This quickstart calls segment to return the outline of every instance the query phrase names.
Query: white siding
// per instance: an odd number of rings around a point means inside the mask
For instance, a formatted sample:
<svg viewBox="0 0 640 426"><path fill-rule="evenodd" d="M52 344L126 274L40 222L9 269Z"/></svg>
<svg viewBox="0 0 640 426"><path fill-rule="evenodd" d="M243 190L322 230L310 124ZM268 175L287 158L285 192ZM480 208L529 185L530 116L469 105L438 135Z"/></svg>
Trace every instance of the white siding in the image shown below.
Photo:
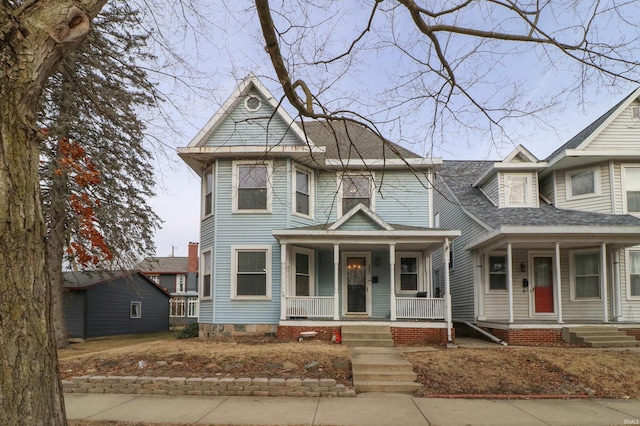
<svg viewBox="0 0 640 426"><path fill-rule="evenodd" d="M587 151L605 151L613 153L617 151L640 151L640 119L632 118L631 112L631 108L640 105L636 100L614 120L592 141L584 148Z"/></svg>
<svg viewBox="0 0 640 426"><path fill-rule="evenodd" d="M494 177L487 182L481 187L483 191L491 201L498 205L499 205L499 196L500 196L499 192L498 173Z"/></svg>
<svg viewBox="0 0 640 426"><path fill-rule="evenodd" d="M630 299L628 296L628 288L629 282L627 272L627 264L626 262L627 258L624 250L621 250L620 255L620 274L621 288L622 314L624 321L631 322L640 322L640 299ZM640 250L640 246L635 246L634 250Z"/></svg>
<svg viewBox="0 0 640 426"><path fill-rule="evenodd" d="M588 211L603 213L612 213L610 176L608 163L602 163L597 165L600 175L600 194L588 197L573 199L569 199L567 192L566 172L570 170L582 170L583 168L561 170L556 173L557 189L557 193L556 206L559 208L575 210Z"/></svg>
<svg viewBox="0 0 640 426"><path fill-rule="evenodd" d="M552 173L543 179L540 183L540 191L541 195L547 198L554 205L556 205L556 201L554 189L553 177Z"/></svg>

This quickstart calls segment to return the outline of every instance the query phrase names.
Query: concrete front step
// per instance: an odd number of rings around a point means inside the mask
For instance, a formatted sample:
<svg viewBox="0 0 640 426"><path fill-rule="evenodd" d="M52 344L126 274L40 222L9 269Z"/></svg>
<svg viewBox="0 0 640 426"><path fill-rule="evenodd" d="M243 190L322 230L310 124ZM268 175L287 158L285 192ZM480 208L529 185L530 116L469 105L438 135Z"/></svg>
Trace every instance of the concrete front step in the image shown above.
<svg viewBox="0 0 640 426"><path fill-rule="evenodd" d="M353 371L353 380L356 382L367 382L371 381L390 382L413 382L417 379L417 375L413 371L407 372L400 372L386 371L373 370L369 371Z"/></svg>
<svg viewBox="0 0 640 426"><path fill-rule="evenodd" d="M598 341L636 341L633 336L629 336L623 333L620 335L614 334L608 335L610 334L604 335L577 335L585 341L591 342Z"/></svg>
<svg viewBox="0 0 640 426"><path fill-rule="evenodd" d="M347 345L350 347L394 347L393 340L389 339L347 339L343 339L342 343Z"/></svg>
<svg viewBox="0 0 640 426"><path fill-rule="evenodd" d="M390 326L370 325L344 325L340 328L342 333L356 333L377 332L390 332Z"/></svg>
<svg viewBox="0 0 640 426"><path fill-rule="evenodd" d="M391 340L392 336L391 332L354 332L350 331L348 332L342 331L341 335L343 340L356 339L384 339Z"/></svg>
<svg viewBox="0 0 640 426"><path fill-rule="evenodd" d="M572 327L563 329L563 339L569 343L578 344L585 344L594 347L602 347L606 348L621 347L633 347L638 346L638 342L633 336L629 336L624 332L610 326L598 327L590 326L592 327Z"/></svg>
<svg viewBox="0 0 640 426"><path fill-rule="evenodd" d="M357 325L344 325L341 330L342 342L350 347L394 347L391 331L389 326Z"/></svg>
<svg viewBox="0 0 640 426"><path fill-rule="evenodd" d="M388 381L363 381L355 383L356 392L381 392L404 393L410 393L415 391L421 389L421 383L400 381L396 382Z"/></svg>
<svg viewBox="0 0 640 426"><path fill-rule="evenodd" d="M604 341L584 342L592 347L597 348L608 348L629 347L637 347L639 342L635 340L629 341L624 341L616 340L614 341Z"/></svg>

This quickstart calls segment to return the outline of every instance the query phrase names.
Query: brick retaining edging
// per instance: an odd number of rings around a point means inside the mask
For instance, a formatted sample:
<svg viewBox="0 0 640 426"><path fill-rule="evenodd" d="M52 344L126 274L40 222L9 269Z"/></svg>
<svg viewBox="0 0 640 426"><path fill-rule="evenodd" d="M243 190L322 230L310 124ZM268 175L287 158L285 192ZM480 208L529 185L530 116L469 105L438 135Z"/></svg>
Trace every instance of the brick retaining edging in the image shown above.
<svg viewBox="0 0 640 426"><path fill-rule="evenodd" d="M355 397L355 391L337 383L335 379L328 379L238 378L200 378L170 377L116 376L81 376L74 377L70 380L62 380L64 393L93 393L126 394L192 395L215 396L267 396L310 397Z"/></svg>

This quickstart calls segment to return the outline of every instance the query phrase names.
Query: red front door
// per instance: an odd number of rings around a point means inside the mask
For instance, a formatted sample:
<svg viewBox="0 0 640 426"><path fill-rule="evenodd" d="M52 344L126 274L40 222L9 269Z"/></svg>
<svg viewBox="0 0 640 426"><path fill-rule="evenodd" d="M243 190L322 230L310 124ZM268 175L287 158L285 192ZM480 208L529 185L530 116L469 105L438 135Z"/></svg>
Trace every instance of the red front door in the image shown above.
<svg viewBox="0 0 640 426"><path fill-rule="evenodd" d="M553 257L542 256L544 257L533 257L533 270L534 290L535 298L534 302L535 306L535 313L554 313L553 274Z"/></svg>

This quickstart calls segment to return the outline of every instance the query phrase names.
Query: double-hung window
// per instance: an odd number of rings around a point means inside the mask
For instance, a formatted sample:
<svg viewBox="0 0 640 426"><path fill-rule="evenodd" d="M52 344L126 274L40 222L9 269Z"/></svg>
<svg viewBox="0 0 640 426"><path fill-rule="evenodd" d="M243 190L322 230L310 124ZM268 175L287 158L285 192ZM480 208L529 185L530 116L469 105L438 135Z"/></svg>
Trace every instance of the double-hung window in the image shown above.
<svg viewBox="0 0 640 426"><path fill-rule="evenodd" d="M211 289L212 265L212 256L211 251L207 251L202 254L202 298L211 298L212 294Z"/></svg>
<svg viewBox="0 0 640 426"><path fill-rule="evenodd" d="M198 317L198 299L195 297L189 297L187 300L187 317Z"/></svg>
<svg viewBox="0 0 640 426"><path fill-rule="evenodd" d="M341 214L344 215L360 203L373 210L372 195L372 178L370 175L358 174L344 174L342 177L342 183L341 187L342 191L342 202L341 206L342 210Z"/></svg>
<svg viewBox="0 0 640 426"><path fill-rule="evenodd" d="M536 207L536 203L533 197L533 191L532 187L533 181L533 174L529 173L504 173L504 195L505 207Z"/></svg>
<svg viewBox="0 0 640 426"><path fill-rule="evenodd" d="M170 311L169 316L172 317L184 317L185 302L184 298L180 297L176 297L178 298L173 298L169 300L170 306Z"/></svg>
<svg viewBox="0 0 640 426"><path fill-rule="evenodd" d="M270 186L272 167L272 162L259 163L242 161L237 161L233 163L233 197L234 199L233 212L238 213L269 213L271 210L271 184Z"/></svg>
<svg viewBox="0 0 640 426"><path fill-rule="evenodd" d="M566 198L568 199L586 197L600 194L600 172L599 167L569 171L565 173L566 189Z"/></svg>
<svg viewBox="0 0 640 426"><path fill-rule="evenodd" d="M271 299L271 246L241 247L234 246L232 249L232 260L233 282L232 298L239 299Z"/></svg>
<svg viewBox="0 0 640 426"><path fill-rule="evenodd" d="M176 277L176 293L184 293L186 290L186 275L184 274L177 274Z"/></svg>
<svg viewBox="0 0 640 426"><path fill-rule="evenodd" d="M298 214L311 217L313 216L313 189L314 181L312 172L297 166L294 168L293 179L294 196L293 211Z"/></svg>
<svg viewBox="0 0 640 426"><path fill-rule="evenodd" d="M629 290L628 293L630 297L640 297L640 250L630 250L628 253L628 265L627 267L629 275L628 280L628 286Z"/></svg>
<svg viewBox="0 0 640 426"><path fill-rule="evenodd" d="M600 299L600 251L575 251L570 253L570 272L572 296L572 300L589 299Z"/></svg>
<svg viewBox="0 0 640 426"><path fill-rule="evenodd" d="M293 295L296 296L314 296L314 250L297 247L293 249L294 262Z"/></svg>
<svg viewBox="0 0 640 426"><path fill-rule="evenodd" d="M422 278L421 257L420 253L414 252L398 252L396 255L396 292L403 293L415 293L423 289Z"/></svg>
<svg viewBox="0 0 640 426"><path fill-rule="evenodd" d="M158 274L151 274L146 276L155 283L159 285L160 283L160 275Z"/></svg>
<svg viewBox="0 0 640 426"><path fill-rule="evenodd" d="M131 301L130 304L130 318L141 318L141 312L142 302L135 301Z"/></svg>
<svg viewBox="0 0 640 426"><path fill-rule="evenodd" d="M623 194L625 206L625 213L640 214L640 166L623 166Z"/></svg>
<svg viewBox="0 0 640 426"><path fill-rule="evenodd" d="M490 254L488 257L488 291L500 291L507 290L507 269L506 256L499 254Z"/></svg>
<svg viewBox="0 0 640 426"><path fill-rule="evenodd" d="M204 182L204 202L203 200L204 208L204 216L208 216L212 213L213 209L212 202L213 204L213 176L212 171L206 172L203 180Z"/></svg>

